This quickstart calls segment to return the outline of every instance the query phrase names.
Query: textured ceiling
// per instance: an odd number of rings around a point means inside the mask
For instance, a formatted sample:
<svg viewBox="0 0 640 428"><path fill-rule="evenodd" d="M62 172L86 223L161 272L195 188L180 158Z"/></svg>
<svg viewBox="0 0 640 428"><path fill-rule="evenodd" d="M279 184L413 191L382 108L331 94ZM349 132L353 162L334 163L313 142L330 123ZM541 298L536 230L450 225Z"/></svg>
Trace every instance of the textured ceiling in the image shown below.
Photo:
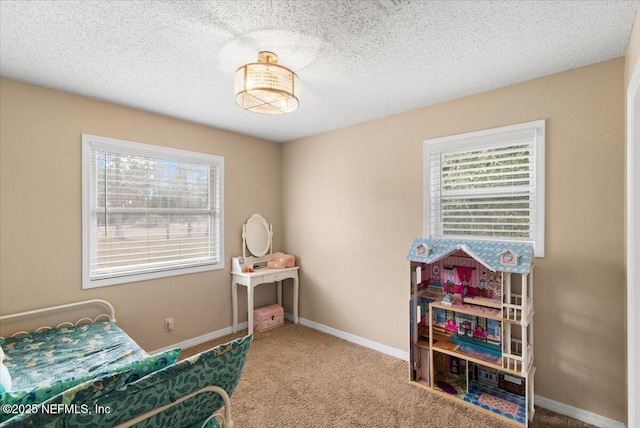
<svg viewBox="0 0 640 428"><path fill-rule="evenodd" d="M0 1L0 75L5 77L270 140L281 142L319 133L543 76L624 56L639 1L469 1L371 0L305 1L301 0L205 1ZM233 94L233 73L242 64L255 61L258 50L271 50L279 56L280 63L293 69L301 78L300 107L294 113L267 117L244 111L235 105ZM389 10L383 4L399 3L401 7Z"/></svg>

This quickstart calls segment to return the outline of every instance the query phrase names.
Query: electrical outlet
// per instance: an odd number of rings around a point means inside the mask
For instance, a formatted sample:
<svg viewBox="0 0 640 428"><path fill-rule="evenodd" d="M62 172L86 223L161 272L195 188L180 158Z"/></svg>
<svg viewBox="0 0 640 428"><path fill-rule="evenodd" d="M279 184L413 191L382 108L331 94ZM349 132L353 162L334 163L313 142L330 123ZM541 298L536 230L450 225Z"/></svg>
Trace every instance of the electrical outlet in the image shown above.
<svg viewBox="0 0 640 428"><path fill-rule="evenodd" d="M165 319L165 330L166 332L170 332L173 331L174 327L174 318L169 318Z"/></svg>

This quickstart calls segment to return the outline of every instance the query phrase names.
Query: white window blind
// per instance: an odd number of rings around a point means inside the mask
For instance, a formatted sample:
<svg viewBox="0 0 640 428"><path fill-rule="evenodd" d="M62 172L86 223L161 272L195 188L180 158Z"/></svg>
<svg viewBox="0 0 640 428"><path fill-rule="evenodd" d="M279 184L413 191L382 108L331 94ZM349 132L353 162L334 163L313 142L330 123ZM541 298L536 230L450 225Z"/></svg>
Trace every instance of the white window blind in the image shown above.
<svg viewBox="0 0 640 428"><path fill-rule="evenodd" d="M222 208L223 202L223 157L165 148L87 135L83 135L83 219L84 261L83 287L88 288L223 268Z"/></svg>
<svg viewBox="0 0 640 428"><path fill-rule="evenodd" d="M544 120L523 124L425 141L425 235L435 238L444 238L517 240L534 242L537 256L541 257L544 253Z"/></svg>

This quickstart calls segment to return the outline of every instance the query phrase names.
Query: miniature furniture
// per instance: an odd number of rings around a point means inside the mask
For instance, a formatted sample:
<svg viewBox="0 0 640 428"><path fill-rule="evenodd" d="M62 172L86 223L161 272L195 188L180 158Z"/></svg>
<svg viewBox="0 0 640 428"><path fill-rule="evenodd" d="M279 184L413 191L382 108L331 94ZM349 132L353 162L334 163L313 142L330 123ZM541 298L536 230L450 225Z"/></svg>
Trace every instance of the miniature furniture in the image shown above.
<svg viewBox="0 0 640 428"><path fill-rule="evenodd" d="M271 261L272 251L272 227L260 214L253 214L243 226L242 236L243 240L243 257L232 257L232 316L233 320L232 329L233 333L237 332L238 316L238 304L237 291L238 285L247 286L248 334L253 334L254 288L262 284L270 284L277 282L277 303L282 306L282 280L287 279L293 279L293 309L294 323L298 324L298 310L299 290L298 267L294 267L278 269L267 269L266 264ZM252 256L246 256L248 250Z"/></svg>
<svg viewBox="0 0 640 428"><path fill-rule="evenodd" d="M48 426L131 426L143 421L150 426L184 426L213 427L220 426L233 427L230 410L230 398L240 378L252 336L246 336L208 350L181 361L177 361L180 350L176 348L150 355L143 350L115 324L115 313L112 305L105 300L90 300L0 317L0 324L3 330L13 328L14 333L6 338L0 338L0 345L5 351L5 360L14 380L11 390L0 395L3 406L0 416L1 427ZM38 319L58 317L61 313L69 317L82 313L82 318L75 322L64 322L53 328L47 326L27 331L14 332L16 325L20 329ZM31 411L39 405L41 409L63 406L69 411ZM84 315L98 309L108 309L96 317ZM224 406L224 416L216 413Z"/></svg>
<svg viewBox="0 0 640 428"><path fill-rule="evenodd" d="M431 239L417 238L413 243L407 256L410 263L411 280L410 299L410 382L516 425L527 427L534 414L534 378L535 374L533 344L533 246L528 243Z"/></svg>

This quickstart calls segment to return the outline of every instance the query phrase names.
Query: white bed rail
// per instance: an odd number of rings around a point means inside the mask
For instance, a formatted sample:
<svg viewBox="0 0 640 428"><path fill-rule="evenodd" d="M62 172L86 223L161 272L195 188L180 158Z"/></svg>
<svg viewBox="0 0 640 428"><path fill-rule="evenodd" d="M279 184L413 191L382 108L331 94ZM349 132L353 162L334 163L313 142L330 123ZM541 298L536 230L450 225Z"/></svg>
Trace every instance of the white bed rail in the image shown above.
<svg viewBox="0 0 640 428"><path fill-rule="evenodd" d="M233 428L234 424L231 418L230 405L230 398L224 389L218 386L207 386L195 392L182 397L171 403L160 407L140 415L135 418L116 426L115 428L125 428L130 427L166 410L202 393L213 392L221 396L224 402L224 416L215 413L210 416L203 422L202 427L205 427L208 422L213 418L218 417L222 418L223 422L223 428Z"/></svg>
<svg viewBox="0 0 640 428"><path fill-rule="evenodd" d="M15 320L24 317L31 317L40 315L44 315L55 312L68 309L80 309L84 307L89 307L97 305L103 305L108 309L108 313L103 313L94 318L84 317L74 322L66 321L56 325L56 327L52 327L47 325L36 328L32 332L38 332L46 330L68 326L73 327L85 323L94 323L102 319L113 322L116 322L114 307L108 301L100 299L92 299L88 300L50 307L12 314L0 316L0 325L10 320ZM28 334L30 332L22 330L14 333L9 337L13 337L24 334ZM0 339L5 339L1 335Z"/></svg>

